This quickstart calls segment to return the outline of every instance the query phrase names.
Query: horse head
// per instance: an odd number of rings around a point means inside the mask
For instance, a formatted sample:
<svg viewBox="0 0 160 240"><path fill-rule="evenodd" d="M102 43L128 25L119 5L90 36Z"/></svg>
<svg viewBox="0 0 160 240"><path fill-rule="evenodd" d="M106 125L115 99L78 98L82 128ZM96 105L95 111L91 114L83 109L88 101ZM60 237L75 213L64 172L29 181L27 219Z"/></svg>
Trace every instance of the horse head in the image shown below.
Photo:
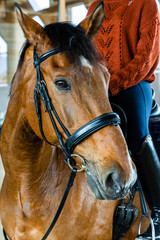
<svg viewBox="0 0 160 240"><path fill-rule="evenodd" d="M42 78L50 100L59 118L67 130L66 133L52 113L52 117L62 138L63 142L67 141L68 135L72 135L76 131L92 121L105 114L113 112L108 97L108 87L110 75L106 68L100 63L102 60L93 46L92 42L100 26L104 16L102 3L100 4L95 11L77 26L66 23L56 23L47 25L44 28L28 16L17 6L17 14L19 22L24 32L27 42L25 49L22 53L24 62L18 65L22 68L19 72L20 84L23 85L22 92L25 109L25 116L32 130L37 137L43 141L42 133L39 126L36 111L34 97L34 90L39 88L39 83L36 82L36 70L38 67L38 74L37 78ZM89 186L96 198L101 199L107 199L111 200L125 197L129 190L136 180L136 172L135 167L131 160L125 140L120 127L110 123L110 126L105 126L90 134L76 145L73 152L82 158L74 158L78 165L82 164L85 170ZM44 136L47 141L53 145L59 147L61 145L53 128L51 120L46 110L41 98L40 101L41 122ZM11 96L16 90L16 80L12 87L12 91ZM33 58L37 58L37 62L35 63ZM57 52L52 50L58 48Z"/></svg>

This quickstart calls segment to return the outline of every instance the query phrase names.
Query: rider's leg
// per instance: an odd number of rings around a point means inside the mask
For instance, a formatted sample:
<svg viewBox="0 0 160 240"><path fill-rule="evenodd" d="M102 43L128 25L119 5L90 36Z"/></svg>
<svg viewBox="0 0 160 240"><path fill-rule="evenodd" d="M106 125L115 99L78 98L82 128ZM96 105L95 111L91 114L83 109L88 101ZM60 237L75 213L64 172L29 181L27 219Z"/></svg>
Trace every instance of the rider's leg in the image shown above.
<svg viewBox="0 0 160 240"><path fill-rule="evenodd" d="M156 235L155 239L158 240L160 239L160 162L157 154L153 144L152 139L150 135L148 135L147 137L146 135L144 142L143 142L141 151L137 154L135 155L137 170L138 168L138 175L140 179L146 198L150 208L152 211L152 217L155 228L155 235ZM149 229L144 233L136 237L137 240L142 239L152 239L151 231L151 227L149 227Z"/></svg>
<svg viewBox="0 0 160 240"><path fill-rule="evenodd" d="M130 151L135 155L136 163L140 179L142 183L142 186L146 196L147 201L152 212L152 217L154 218L154 222L156 233L156 240L160 240L160 162L157 155L151 138L149 134L149 120L152 104L152 91L149 82L142 82L120 93L115 96L111 97L111 101L120 105L125 111L127 116L128 122L128 136L127 141ZM141 235L136 238L138 239L152 239L151 234L150 227L148 232Z"/></svg>
<svg viewBox="0 0 160 240"><path fill-rule="evenodd" d="M128 132L127 143L129 148L132 152L132 154L134 154L140 151L141 149L142 144L145 137L150 134L149 131L149 121L152 105L152 90L149 82L140 82L140 83L124 91L119 92L116 96L114 96L110 97L110 101L119 105L123 108L125 112L127 117L128 127Z"/></svg>

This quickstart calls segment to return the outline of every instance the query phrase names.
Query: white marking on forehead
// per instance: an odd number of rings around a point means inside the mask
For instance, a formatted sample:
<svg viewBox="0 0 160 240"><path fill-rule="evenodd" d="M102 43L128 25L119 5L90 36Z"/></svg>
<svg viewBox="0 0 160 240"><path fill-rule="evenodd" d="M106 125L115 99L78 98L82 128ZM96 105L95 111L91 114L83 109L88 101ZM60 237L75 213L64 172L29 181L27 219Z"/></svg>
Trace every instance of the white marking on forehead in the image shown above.
<svg viewBox="0 0 160 240"><path fill-rule="evenodd" d="M91 65L87 59L82 56L81 55L80 59L82 66L89 68L92 72L93 69L93 66Z"/></svg>

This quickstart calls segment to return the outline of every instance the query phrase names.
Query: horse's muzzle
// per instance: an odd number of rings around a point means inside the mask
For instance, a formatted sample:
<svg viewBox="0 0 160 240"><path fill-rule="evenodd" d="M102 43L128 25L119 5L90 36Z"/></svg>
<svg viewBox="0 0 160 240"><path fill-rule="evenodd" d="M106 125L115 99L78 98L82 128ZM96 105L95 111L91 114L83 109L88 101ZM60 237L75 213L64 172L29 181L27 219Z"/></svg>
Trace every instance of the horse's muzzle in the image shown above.
<svg viewBox="0 0 160 240"><path fill-rule="evenodd" d="M89 170L86 172L87 174L88 183L90 188L97 199L105 200L115 200L123 198L125 198L128 194L131 188L134 184L137 178L136 171L133 169L131 180L127 181L125 179L124 173L123 175L121 171L111 171L106 174L103 180L104 181L100 181L96 175L92 174Z"/></svg>

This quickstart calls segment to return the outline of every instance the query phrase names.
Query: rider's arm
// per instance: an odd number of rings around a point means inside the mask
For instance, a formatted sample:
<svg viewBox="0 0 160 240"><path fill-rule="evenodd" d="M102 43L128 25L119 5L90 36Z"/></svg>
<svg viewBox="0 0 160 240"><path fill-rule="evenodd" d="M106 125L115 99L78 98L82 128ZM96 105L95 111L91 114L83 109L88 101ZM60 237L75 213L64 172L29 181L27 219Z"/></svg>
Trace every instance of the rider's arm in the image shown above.
<svg viewBox="0 0 160 240"><path fill-rule="evenodd" d="M160 26L159 13L156 4L156 2L148 0L145 2L149 4L144 4L144 7L141 13L140 25L139 30L139 40L137 45L135 54L132 60L127 63L120 71L115 73L111 75L110 88L113 96L114 95L121 90L124 90L137 84L138 82L146 80L151 82L155 80L155 76L153 73L159 61L160 43Z"/></svg>
<svg viewBox="0 0 160 240"><path fill-rule="evenodd" d="M110 87L112 94L113 95L114 95L121 90L125 90L125 89L133 86L139 82L143 80L149 80L151 83L155 78L155 77L153 73L159 61L159 40L160 42L159 33L159 21L158 19L154 19L154 20L142 29L140 31L140 39L137 45L136 53L133 59L123 68L118 72L111 75Z"/></svg>

